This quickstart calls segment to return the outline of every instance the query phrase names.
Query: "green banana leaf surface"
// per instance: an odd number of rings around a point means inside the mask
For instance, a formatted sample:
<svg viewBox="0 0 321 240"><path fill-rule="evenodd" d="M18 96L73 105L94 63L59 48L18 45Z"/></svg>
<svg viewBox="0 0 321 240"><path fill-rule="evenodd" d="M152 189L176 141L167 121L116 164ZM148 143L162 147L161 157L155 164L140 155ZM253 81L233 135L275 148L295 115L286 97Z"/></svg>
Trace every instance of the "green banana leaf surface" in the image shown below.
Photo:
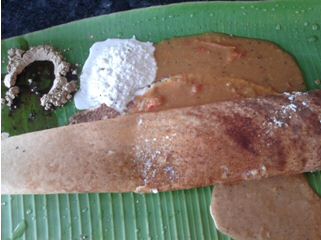
<svg viewBox="0 0 321 240"><path fill-rule="evenodd" d="M86 19L12 38L2 41L1 69L2 81L6 73L7 57L7 50L14 47L24 49L41 44L50 44L63 53L66 59L76 67L79 75L83 64L88 55L90 46L95 42L111 38L129 38L133 36L142 41L150 41L156 43L166 39L210 32L220 32L243 37L262 39L274 42L295 57L304 74L307 90L321 88L316 80L321 79L321 0L276 0L259 2L217 2L177 4L123 12ZM33 195L1 195L2 239L163 239L231 239L215 229L209 210L212 187L145 195L131 193L121 194L113 193L85 194ZM52 112L46 112L39 106L39 97L34 94L23 93L20 97L18 108L11 112L7 107L2 107L2 115L1 131L15 135L43 129L66 125L70 116L77 112L72 102ZM46 63L32 65L18 78L19 86L28 87L27 79L32 78L39 82L39 92L48 90L53 79L52 66ZM321 196L321 172L307 174L310 183L317 193ZM6 90L2 82L1 92L3 97Z"/></svg>

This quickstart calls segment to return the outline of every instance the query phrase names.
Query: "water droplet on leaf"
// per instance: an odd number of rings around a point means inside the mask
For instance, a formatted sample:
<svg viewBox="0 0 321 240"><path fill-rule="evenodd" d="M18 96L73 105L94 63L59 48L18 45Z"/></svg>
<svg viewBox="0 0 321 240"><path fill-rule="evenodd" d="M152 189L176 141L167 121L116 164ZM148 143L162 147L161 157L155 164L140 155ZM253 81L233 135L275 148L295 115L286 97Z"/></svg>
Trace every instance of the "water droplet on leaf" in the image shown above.
<svg viewBox="0 0 321 240"><path fill-rule="evenodd" d="M15 228L12 234L12 239L14 240L21 237L24 233L27 227L27 224L25 220L24 220L20 222Z"/></svg>
<svg viewBox="0 0 321 240"><path fill-rule="evenodd" d="M26 212L27 215L29 215L33 212L32 211L31 209L27 209Z"/></svg>
<svg viewBox="0 0 321 240"><path fill-rule="evenodd" d="M82 213L84 213L88 211L88 208L87 207L82 209Z"/></svg>
<svg viewBox="0 0 321 240"><path fill-rule="evenodd" d="M87 240L88 238L88 236L83 234L81 234L80 237L81 240Z"/></svg>
<svg viewBox="0 0 321 240"><path fill-rule="evenodd" d="M316 36L311 36L307 38L307 41L311 43L318 41L318 37Z"/></svg>
<svg viewBox="0 0 321 240"><path fill-rule="evenodd" d="M316 31L317 30L321 27L316 23L315 23L313 24L312 24L311 28L312 26L312 30Z"/></svg>

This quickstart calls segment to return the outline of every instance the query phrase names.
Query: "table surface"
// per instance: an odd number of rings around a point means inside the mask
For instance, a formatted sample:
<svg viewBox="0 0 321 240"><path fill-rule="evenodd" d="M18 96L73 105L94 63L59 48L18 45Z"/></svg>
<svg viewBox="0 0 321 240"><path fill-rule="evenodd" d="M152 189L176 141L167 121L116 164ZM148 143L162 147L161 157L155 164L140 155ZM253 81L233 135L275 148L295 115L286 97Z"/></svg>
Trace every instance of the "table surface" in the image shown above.
<svg viewBox="0 0 321 240"><path fill-rule="evenodd" d="M53 26L84 18L106 14L138 8L182 2L189 2L194 0L94 0L44 0L38 0L28 1L28 4L20 2L21 0L4 0L2 3L2 39L3 39L43 29Z"/></svg>

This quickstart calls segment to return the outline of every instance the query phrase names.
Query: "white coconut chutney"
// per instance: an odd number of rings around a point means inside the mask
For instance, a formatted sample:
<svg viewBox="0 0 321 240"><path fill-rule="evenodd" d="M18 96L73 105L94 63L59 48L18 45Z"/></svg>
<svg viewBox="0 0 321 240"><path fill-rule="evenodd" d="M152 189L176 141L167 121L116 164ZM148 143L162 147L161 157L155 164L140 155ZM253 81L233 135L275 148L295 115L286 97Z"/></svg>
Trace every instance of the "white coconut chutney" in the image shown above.
<svg viewBox="0 0 321 240"><path fill-rule="evenodd" d="M143 94L147 89L147 87L155 81L157 69L157 65L154 56L155 49L152 43L148 42L141 42L133 38L131 39L108 39L102 42L98 42L92 45L89 56L84 65L80 79L80 89L75 96L74 100L77 109L87 109L99 107L103 103L119 112L124 112L129 102L133 100L135 96Z"/></svg>

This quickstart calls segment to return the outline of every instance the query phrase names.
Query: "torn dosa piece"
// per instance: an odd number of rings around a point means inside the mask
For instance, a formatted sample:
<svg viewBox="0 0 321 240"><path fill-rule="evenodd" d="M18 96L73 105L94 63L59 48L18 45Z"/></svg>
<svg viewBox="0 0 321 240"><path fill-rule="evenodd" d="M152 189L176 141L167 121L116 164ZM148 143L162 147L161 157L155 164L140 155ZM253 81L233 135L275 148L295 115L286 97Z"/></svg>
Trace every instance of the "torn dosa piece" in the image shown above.
<svg viewBox="0 0 321 240"><path fill-rule="evenodd" d="M321 223L321 199L310 187L304 175L298 175L296 176L281 176L264 179L257 181L246 181L235 184L220 184L215 187L211 207L211 213L216 226L220 231L230 236L236 240L244 240L269 239L278 240L289 239L293 240L310 239L321 239L321 233L320 229Z"/></svg>
<svg viewBox="0 0 321 240"><path fill-rule="evenodd" d="M307 93L290 93L274 96L222 102L152 113L134 114L113 119L67 126L8 138L2 142L2 192L11 194L18 193L105 192L127 192L134 191L145 192L177 190L212 185L216 183L262 178L276 175L301 173L321 169L320 157L321 153L321 90Z"/></svg>

